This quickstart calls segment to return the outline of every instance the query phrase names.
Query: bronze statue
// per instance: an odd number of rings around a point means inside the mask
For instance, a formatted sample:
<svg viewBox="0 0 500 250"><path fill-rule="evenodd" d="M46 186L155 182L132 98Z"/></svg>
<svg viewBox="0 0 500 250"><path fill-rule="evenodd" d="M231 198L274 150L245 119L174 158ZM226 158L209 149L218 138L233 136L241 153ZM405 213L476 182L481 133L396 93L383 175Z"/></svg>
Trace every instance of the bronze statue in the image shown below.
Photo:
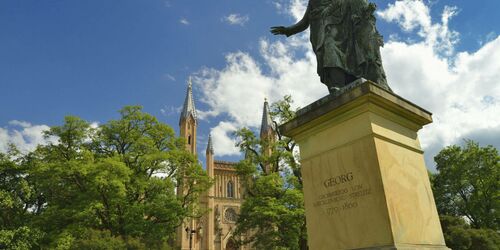
<svg viewBox="0 0 500 250"><path fill-rule="evenodd" d="M343 87L359 78L364 78L377 83L382 87L390 91L382 64L380 53L380 48L383 44L383 39L376 29L374 12L377 6L365 0L310 0L303 18L296 24L288 27L280 26L270 28L273 34L290 36L301 32L310 27L310 40L317 59L317 72L320 77L321 82L328 86L330 93L334 93Z"/></svg>

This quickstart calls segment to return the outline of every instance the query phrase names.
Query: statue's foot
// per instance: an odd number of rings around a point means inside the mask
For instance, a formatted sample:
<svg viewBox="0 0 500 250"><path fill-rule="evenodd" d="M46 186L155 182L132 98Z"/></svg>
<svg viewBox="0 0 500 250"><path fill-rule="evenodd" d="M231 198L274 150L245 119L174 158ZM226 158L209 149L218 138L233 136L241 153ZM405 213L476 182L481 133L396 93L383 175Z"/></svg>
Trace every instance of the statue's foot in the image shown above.
<svg viewBox="0 0 500 250"><path fill-rule="evenodd" d="M332 95L336 95L340 92L340 88L338 87L333 86L329 86L328 89L330 94Z"/></svg>
<svg viewBox="0 0 500 250"><path fill-rule="evenodd" d="M367 81L365 78L355 78L355 79L347 84L347 86L353 87L363 83Z"/></svg>

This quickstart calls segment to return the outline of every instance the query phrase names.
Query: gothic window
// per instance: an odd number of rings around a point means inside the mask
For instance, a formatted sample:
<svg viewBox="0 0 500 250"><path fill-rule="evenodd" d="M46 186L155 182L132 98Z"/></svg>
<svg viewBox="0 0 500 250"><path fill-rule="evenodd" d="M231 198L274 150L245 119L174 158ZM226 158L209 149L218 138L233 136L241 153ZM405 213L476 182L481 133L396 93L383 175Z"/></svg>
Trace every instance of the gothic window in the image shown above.
<svg viewBox="0 0 500 250"><path fill-rule="evenodd" d="M188 143L190 146L191 142L191 135L189 135L188 138Z"/></svg>
<svg viewBox="0 0 500 250"><path fill-rule="evenodd" d="M228 181L227 186L227 197L232 198L234 197L234 190L233 183L232 181Z"/></svg>

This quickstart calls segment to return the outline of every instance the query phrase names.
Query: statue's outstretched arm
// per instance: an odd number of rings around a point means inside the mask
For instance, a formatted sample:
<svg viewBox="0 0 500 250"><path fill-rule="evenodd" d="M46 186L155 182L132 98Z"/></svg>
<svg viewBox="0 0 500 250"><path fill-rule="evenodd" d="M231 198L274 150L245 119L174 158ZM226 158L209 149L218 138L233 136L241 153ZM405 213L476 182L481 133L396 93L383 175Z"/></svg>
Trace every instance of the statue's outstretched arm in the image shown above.
<svg viewBox="0 0 500 250"><path fill-rule="evenodd" d="M310 10L309 4L304 15L302 19L297 23L293 25L288 27L280 26L271 27L271 32L275 35L286 35L287 37L301 32L305 30L309 27L309 20L308 18Z"/></svg>

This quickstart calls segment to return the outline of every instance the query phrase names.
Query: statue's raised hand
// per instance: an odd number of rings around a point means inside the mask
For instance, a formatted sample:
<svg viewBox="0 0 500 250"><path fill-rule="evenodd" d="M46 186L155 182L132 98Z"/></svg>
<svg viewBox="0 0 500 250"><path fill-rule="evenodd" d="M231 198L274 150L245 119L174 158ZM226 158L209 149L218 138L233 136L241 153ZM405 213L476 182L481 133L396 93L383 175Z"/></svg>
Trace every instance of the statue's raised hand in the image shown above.
<svg viewBox="0 0 500 250"><path fill-rule="evenodd" d="M291 31L286 27L282 26L273 26L275 27L271 27L271 33L275 35L284 35L289 36L291 35Z"/></svg>

